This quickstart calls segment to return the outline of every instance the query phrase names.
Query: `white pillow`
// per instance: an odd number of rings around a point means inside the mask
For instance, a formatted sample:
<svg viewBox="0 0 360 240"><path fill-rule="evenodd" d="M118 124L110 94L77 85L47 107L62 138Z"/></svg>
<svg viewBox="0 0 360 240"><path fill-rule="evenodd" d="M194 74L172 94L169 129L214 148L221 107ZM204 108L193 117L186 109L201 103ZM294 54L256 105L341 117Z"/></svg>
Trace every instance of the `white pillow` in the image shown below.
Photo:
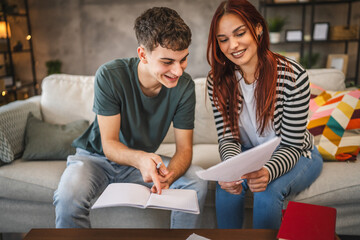
<svg viewBox="0 0 360 240"><path fill-rule="evenodd" d="M325 69L309 69L307 70L310 82L324 89L324 90L339 91L343 90L346 88L345 83L345 76L343 72L337 69L323 68Z"/></svg>
<svg viewBox="0 0 360 240"><path fill-rule="evenodd" d="M194 78L195 85L196 97L195 118L194 139L194 144L202 144L207 143L207 144L211 143L218 144L217 137L217 133L212 109L210 100L207 91L206 82L206 78Z"/></svg>
<svg viewBox="0 0 360 240"><path fill-rule="evenodd" d="M44 120L46 122L54 124L66 124L74 121L83 119L93 122L95 115L92 110L94 95L94 76L66 75L68 74L55 74L47 77L42 81L42 87L41 108Z"/></svg>

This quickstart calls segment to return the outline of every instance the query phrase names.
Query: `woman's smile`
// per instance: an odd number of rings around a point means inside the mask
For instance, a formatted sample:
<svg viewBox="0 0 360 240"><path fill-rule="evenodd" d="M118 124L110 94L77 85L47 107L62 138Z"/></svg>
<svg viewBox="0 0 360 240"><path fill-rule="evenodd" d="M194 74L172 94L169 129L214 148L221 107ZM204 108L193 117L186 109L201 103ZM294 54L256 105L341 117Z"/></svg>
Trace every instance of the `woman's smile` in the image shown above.
<svg viewBox="0 0 360 240"><path fill-rule="evenodd" d="M231 53L231 55L235 58L241 58L245 53L246 49L238 51Z"/></svg>

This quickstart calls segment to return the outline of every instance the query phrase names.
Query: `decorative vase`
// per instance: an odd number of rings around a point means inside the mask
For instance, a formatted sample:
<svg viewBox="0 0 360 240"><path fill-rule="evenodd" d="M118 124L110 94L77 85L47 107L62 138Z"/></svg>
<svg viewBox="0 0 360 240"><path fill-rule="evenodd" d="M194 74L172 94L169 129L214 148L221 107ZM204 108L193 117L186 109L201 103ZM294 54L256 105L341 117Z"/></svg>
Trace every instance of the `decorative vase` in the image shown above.
<svg viewBox="0 0 360 240"><path fill-rule="evenodd" d="M270 32L269 35L270 39L270 43L279 43L280 41L280 32Z"/></svg>

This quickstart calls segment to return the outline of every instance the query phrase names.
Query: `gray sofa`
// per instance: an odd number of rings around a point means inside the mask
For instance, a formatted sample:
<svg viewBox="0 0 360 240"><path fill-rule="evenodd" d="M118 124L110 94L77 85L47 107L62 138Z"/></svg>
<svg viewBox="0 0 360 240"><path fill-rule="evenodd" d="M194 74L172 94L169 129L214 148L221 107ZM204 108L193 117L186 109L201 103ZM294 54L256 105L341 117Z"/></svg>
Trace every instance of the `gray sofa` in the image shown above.
<svg viewBox="0 0 360 240"><path fill-rule="evenodd" d="M42 83L42 95L34 97L24 101L16 101L0 108L0 137L4 138L15 157L14 161L4 164L0 168L0 232L26 232L33 228L53 228L55 215L52 203L53 193L66 166L64 160L27 160L20 158L24 148L24 134L26 126L26 120L29 112L49 123L64 124L80 119L85 119L92 122L95 114L91 111L93 98L93 76L77 76L60 74L46 77ZM338 234L360 235L360 161L354 162L325 162L323 170L319 178L307 189L291 200L334 207L337 209L337 217L336 230ZM196 86L196 114L195 119L193 164L207 168L220 162L214 121L205 88L205 78L194 79ZM92 226L96 228L169 228L169 211L149 209L144 210L135 208L120 207L91 210L91 216ZM310 80L323 87L332 90L344 88L344 76L340 71L328 69L309 70ZM214 182L210 182L205 208L201 214L203 228L216 228L214 201ZM169 155L173 154L175 149L173 132L171 128L157 154ZM245 228L251 228L251 193L246 203L246 217ZM5 142L0 144L0 153L2 147Z"/></svg>

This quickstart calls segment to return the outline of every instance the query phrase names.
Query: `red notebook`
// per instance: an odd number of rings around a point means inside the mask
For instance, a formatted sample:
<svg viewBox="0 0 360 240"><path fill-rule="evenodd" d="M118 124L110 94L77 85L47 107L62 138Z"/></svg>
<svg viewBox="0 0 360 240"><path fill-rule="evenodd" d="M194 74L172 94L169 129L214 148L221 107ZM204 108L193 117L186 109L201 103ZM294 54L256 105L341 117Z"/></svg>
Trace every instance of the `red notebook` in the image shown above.
<svg viewBox="0 0 360 240"><path fill-rule="evenodd" d="M336 213L336 209L331 207L302 203L290 201L285 212L284 213L283 218L277 237L278 239L301 240L313 240L331 240L336 239L335 235Z"/></svg>

